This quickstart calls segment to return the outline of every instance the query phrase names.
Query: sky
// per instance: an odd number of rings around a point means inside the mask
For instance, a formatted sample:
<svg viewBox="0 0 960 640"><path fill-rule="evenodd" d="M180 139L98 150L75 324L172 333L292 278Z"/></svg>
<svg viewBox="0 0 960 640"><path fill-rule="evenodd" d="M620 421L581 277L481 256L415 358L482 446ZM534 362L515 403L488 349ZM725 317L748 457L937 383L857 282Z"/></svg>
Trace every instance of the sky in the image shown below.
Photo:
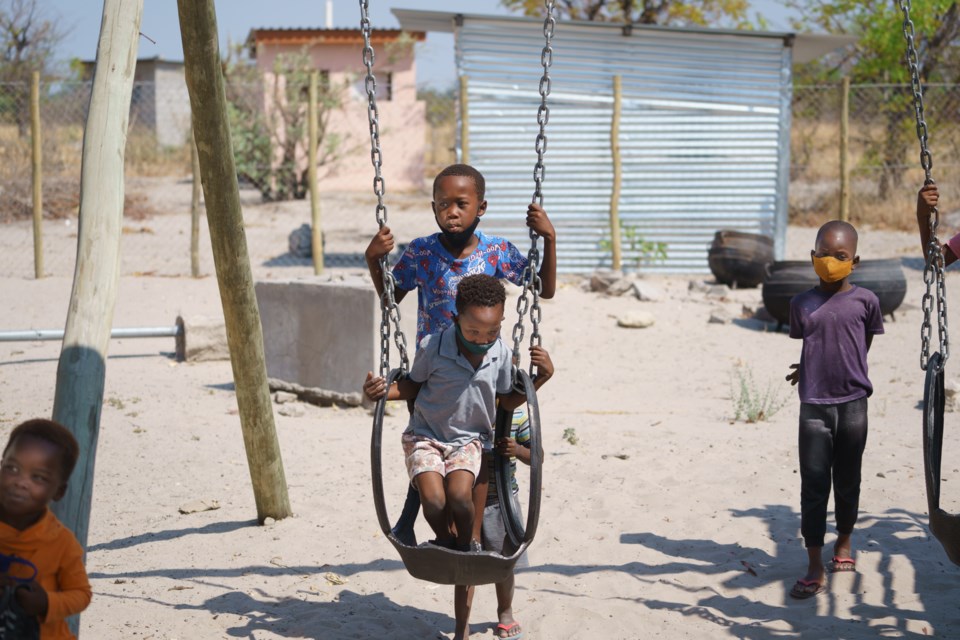
<svg viewBox="0 0 960 640"><path fill-rule="evenodd" d="M323 27L326 17L325 0L215 0L221 50L230 42L243 42L252 28ZM86 0L40 0L38 4L45 18L55 20L67 34L57 51L57 59L62 62L77 58L90 61L95 58L103 4ZM143 58L158 57L178 62L183 59L176 0L144 0L144 6L138 56ZM492 15L515 15L500 6L500 0L369 0L370 19L374 28L398 28L399 24L389 9L395 8L444 11ZM453 85L455 78L452 34L431 33L417 51L418 85L444 89ZM753 12L760 12L767 20L772 31L789 30L787 10L776 0L752 0ZM359 0L333 0L333 27L357 28L359 24Z"/></svg>

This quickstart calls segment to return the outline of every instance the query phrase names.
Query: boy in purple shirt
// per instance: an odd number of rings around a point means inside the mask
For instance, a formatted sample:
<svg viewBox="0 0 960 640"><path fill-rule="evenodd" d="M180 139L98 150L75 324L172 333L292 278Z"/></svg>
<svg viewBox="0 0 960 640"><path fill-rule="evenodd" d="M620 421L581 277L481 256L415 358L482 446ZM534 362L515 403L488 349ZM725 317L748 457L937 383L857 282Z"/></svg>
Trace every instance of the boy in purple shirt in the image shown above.
<svg viewBox="0 0 960 640"><path fill-rule="evenodd" d="M826 577L822 556L826 526L827 507L832 479L838 535L829 569L834 572L855 570L855 562L851 556L851 535L858 516L862 456L867 436L867 399L873 391L868 375L867 356L873 336L884 332L878 297L873 292L849 283L848 278L859 262L857 253L858 235L853 226L843 221L830 221L819 229L811 258L820 282L818 286L793 298L790 304L790 337L803 340L800 364L793 365L787 380L798 386L801 403L799 423L799 452L801 479L801 531L808 554L808 569L804 577L797 581L790 593L794 598L808 598L823 591Z"/></svg>

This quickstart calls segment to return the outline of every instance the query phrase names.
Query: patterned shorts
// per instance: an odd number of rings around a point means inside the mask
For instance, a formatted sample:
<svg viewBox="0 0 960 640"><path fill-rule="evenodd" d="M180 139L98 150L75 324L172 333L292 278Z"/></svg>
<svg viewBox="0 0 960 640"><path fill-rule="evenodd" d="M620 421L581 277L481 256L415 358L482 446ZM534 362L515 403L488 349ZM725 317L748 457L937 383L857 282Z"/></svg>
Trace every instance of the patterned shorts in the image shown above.
<svg viewBox="0 0 960 640"><path fill-rule="evenodd" d="M416 476L425 472L435 472L444 477L452 471L463 470L469 471L473 474L475 483L480 469L482 456L482 448L479 440L472 440L468 444L461 446L450 445L422 436L405 433L402 436L402 444L408 473L412 483Z"/></svg>

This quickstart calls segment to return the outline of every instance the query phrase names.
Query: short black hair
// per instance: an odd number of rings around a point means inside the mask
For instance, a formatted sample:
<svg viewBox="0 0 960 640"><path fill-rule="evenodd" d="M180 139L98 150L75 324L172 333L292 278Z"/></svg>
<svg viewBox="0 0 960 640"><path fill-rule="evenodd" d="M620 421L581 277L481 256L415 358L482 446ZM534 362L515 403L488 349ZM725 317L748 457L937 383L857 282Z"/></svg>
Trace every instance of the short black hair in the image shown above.
<svg viewBox="0 0 960 640"><path fill-rule="evenodd" d="M845 221L837 220L832 220L823 224L818 230L815 242L819 242L821 238L825 233L833 231L840 231L849 237L852 241L854 245L854 250L857 250L858 240L858 233L853 225Z"/></svg>
<svg viewBox="0 0 960 640"><path fill-rule="evenodd" d="M495 277L483 274L475 274L464 277L458 285L455 304L458 314L468 307L494 307L498 305L505 304L506 294L503 284Z"/></svg>
<svg viewBox="0 0 960 640"><path fill-rule="evenodd" d="M7 452L19 438L30 437L49 442L61 450L61 469L63 474L62 481L66 482L74 469L79 456L79 446L77 440L67 428L53 420L43 419L30 419L16 426L11 433L3 452L4 457Z"/></svg>
<svg viewBox="0 0 960 640"><path fill-rule="evenodd" d="M438 173L434 181L432 194L436 194L437 189L440 182L443 178L453 176L466 177L471 178L474 182L477 195L479 200L483 202L485 195L485 180L482 174L478 170L471 166L466 164L454 164L448 166Z"/></svg>

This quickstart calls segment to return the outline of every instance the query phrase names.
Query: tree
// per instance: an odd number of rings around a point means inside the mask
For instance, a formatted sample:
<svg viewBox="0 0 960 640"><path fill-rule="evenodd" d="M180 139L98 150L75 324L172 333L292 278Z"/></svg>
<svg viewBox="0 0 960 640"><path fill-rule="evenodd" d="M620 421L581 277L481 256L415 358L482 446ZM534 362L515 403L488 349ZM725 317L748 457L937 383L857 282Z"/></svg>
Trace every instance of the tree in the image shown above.
<svg viewBox="0 0 960 640"><path fill-rule="evenodd" d="M577 20L683 26L722 26L740 28L750 28L751 24L748 18L749 0L558 0L556 4L558 17ZM544 9L543 0L501 0L501 5L511 10L519 11L528 16L543 15Z"/></svg>
<svg viewBox="0 0 960 640"><path fill-rule="evenodd" d="M45 72L54 57L54 50L66 33L58 27L55 21L47 17L39 7L36 0L0 0L0 83L12 83L0 98L0 115L17 123L20 136L25 136L29 128L29 116L28 99L31 77L34 71Z"/></svg>
<svg viewBox="0 0 960 640"><path fill-rule="evenodd" d="M239 177L259 190L266 201L275 201L304 198L307 192L307 170L300 161L306 154L308 76L313 68L307 49L293 54L281 54L276 57L271 74L264 76L254 64L242 59L242 47L231 47L224 68L233 148ZM344 91L349 85L349 79L335 85L327 78L321 78L318 95L318 164L323 165L334 160L342 153L343 141L340 136L327 130L332 111L340 108Z"/></svg>
<svg viewBox="0 0 960 640"><path fill-rule="evenodd" d="M798 30L812 30L857 36L856 43L837 53L799 69L796 76L799 82L835 81L847 74L853 83L909 84L911 79L906 60L906 47L899 4L888 0L788 0L787 4L802 16L792 25ZM956 0L912 0L910 13L914 27L920 77L924 84L931 82L957 82L960 70L960 60L954 46L960 32L960 13ZM879 165L878 197L886 199L893 188L901 187L903 176L900 168L905 154L915 139L912 92L887 89L883 98L874 106L886 124L886 135L868 140L867 162Z"/></svg>

